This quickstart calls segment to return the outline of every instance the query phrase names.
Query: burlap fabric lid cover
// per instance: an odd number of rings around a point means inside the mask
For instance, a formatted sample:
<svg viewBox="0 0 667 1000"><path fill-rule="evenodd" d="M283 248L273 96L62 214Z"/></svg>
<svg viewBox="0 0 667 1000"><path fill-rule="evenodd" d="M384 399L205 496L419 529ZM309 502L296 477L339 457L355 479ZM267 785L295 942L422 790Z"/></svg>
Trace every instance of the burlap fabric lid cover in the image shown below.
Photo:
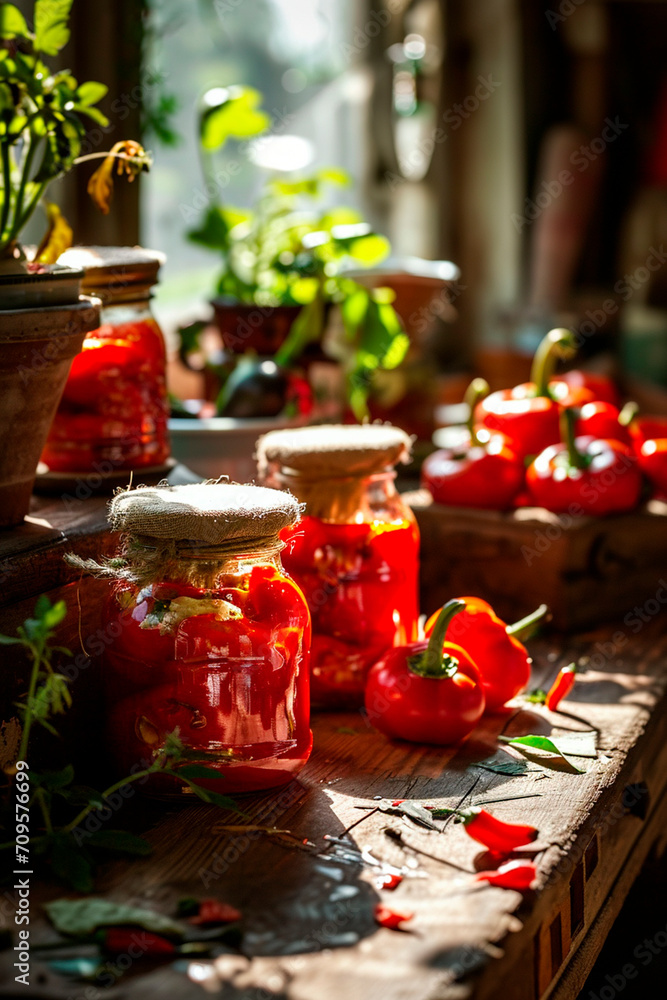
<svg viewBox="0 0 667 1000"><path fill-rule="evenodd" d="M278 466L312 478L326 478L371 475L399 462L409 462L411 452L411 438L403 431L390 425L366 424L362 425L327 425L272 431L260 438L257 445L257 458L260 475L265 474L270 466Z"/></svg>
<svg viewBox="0 0 667 1000"><path fill-rule="evenodd" d="M194 484L171 487L142 487L117 494L110 503L109 519L113 528L137 536L147 536L155 539L192 541L213 545L267 538L299 520L302 506L290 493L252 485L224 484Z"/></svg>

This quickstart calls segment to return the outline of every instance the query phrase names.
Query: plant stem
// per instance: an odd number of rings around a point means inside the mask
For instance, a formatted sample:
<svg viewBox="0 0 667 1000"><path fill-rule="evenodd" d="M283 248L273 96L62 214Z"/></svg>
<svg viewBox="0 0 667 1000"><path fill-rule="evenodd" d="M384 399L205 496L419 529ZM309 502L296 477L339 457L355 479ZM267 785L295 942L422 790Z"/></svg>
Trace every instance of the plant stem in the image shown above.
<svg viewBox="0 0 667 1000"><path fill-rule="evenodd" d="M2 216L0 222L0 250L4 249L5 243L3 238L7 221L9 217L11 197L11 167L9 149L8 144L3 143L0 150L2 159L3 191L3 195Z"/></svg>
<svg viewBox="0 0 667 1000"><path fill-rule="evenodd" d="M20 183L15 203L14 216L12 225L9 236L9 242L17 236L21 229L21 220L25 215L23 209L23 203L25 195L25 191L29 178L37 144L31 139L23 164Z"/></svg>
<svg viewBox="0 0 667 1000"><path fill-rule="evenodd" d="M469 406L469 415L466 423L469 431L471 447L484 445L479 439L475 430L474 413L476 405L489 394L490 390L488 382L482 378L475 378L470 384L467 389L464 398L464 402Z"/></svg>
<svg viewBox="0 0 667 1000"><path fill-rule="evenodd" d="M459 665L455 657L443 656L446 633L452 618L466 608L465 601L455 599L447 602L441 610L431 635L425 652L409 659L409 669L420 676L439 679L450 675L453 669Z"/></svg>
<svg viewBox="0 0 667 1000"><path fill-rule="evenodd" d="M106 798L122 787L150 775L156 771L162 769L162 759L158 758L150 767L123 778L115 783L100 794L100 798ZM87 815L99 807L92 803L88 803L67 826L62 829L63 834L72 832Z"/></svg>
<svg viewBox="0 0 667 1000"><path fill-rule="evenodd" d="M573 333L565 328L557 328L549 332L540 343L535 353L531 369L531 381L536 387L535 395L549 397L548 384L553 375L556 358L571 358L576 352L576 345Z"/></svg>
<svg viewBox="0 0 667 1000"><path fill-rule="evenodd" d="M41 649L39 652L32 643L28 643L28 647L32 654L33 658L33 663L26 702L26 707L25 716L23 720L23 730L17 760L26 760L27 751L31 727L33 722L32 711L32 706L35 694L41 662Z"/></svg>
<svg viewBox="0 0 667 1000"><path fill-rule="evenodd" d="M44 793L42 788L38 788L36 792L35 799L39 802L40 808L42 814L47 835L52 834L53 830L49 811L44 798Z"/></svg>
<svg viewBox="0 0 667 1000"><path fill-rule="evenodd" d="M565 408L560 415L560 429L562 441L566 444L569 463L571 467L581 470L587 467L586 456L579 452L576 446L574 430L576 415L573 409Z"/></svg>
<svg viewBox="0 0 667 1000"><path fill-rule="evenodd" d="M549 608L546 604L542 604L535 611L514 623L506 627L507 634L516 638L522 641L530 637L536 632L539 625L551 619L551 613Z"/></svg>

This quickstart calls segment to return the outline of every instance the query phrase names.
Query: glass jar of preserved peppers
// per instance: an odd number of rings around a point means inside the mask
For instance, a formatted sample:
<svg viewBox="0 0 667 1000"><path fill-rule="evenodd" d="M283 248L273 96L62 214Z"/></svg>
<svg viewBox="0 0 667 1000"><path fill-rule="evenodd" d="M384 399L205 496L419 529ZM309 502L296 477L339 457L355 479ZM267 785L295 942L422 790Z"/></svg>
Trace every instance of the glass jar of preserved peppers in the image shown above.
<svg viewBox="0 0 667 1000"><path fill-rule="evenodd" d="M103 658L108 748L122 774L144 766L164 747L168 736L177 729L192 761L200 750L202 763L221 772L223 780L197 780L206 788L223 793L252 791L287 784L300 770L310 755L312 740L309 724L309 675L310 617L303 594L282 569L280 532L299 520L300 506L294 498L276 490L232 484L205 484L171 487L139 488L116 495L111 503L110 522L125 538L123 551L102 570L117 579L106 613L105 633L110 638ZM183 796L185 786L165 775L153 774L145 787L154 794Z"/></svg>
<svg viewBox="0 0 667 1000"><path fill-rule="evenodd" d="M51 472L95 472L107 476L110 472L162 466L170 455L167 426L168 412L165 371L166 362L163 336L150 311L151 290L165 256L157 252L137 247L74 247L62 254L59 262L84 269L83 291L102 299L101 325L86 336L81 353L75 357L41 460Z"/></svg>
<svg viewBox="0 0 667 1000"><path fill-rule="evenodd" d="M269 432L258 441L259 475L267 485L288 489L306 505L305 516L297 528L285 529L282 536L287 544L283 557L285 566L306 595L313 622L311 661L311 703L319 708L350 707L362 704L366 676L371 666L392 646L407 644L417 637L419 532L413 514L396 492L394 464L409 460L411 440L404 432L391 426L370 424L361 426L327 425Z"/></svg>

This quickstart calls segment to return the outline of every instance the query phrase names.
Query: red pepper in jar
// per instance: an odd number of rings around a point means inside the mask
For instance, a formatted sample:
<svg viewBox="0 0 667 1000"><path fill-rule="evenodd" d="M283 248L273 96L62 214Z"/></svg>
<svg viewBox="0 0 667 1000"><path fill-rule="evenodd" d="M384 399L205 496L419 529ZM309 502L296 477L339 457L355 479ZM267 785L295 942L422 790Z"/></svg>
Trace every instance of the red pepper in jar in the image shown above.
<svg viewBox="0 0 667 1000"><path fill-rule="evenodd" d="M568 329L554 329L544 338L536 351L531 372L531 381L509 389L494 392L476 406L475 419L490 430L503 433L508 440L509 447L522 457L538 455L544 448L559 441L559 416L563 406L581 405L594 399L593 391L584 387L571 387L566 382L550 380L557 357L566 358L572 356L576 348L574 334Z"/></svg>
<svg viewBox="0 0 667 1000"><path fill-rule="evenodd" d="M456 616L449 629L450 637L463 647L478 667L484 691L487 712L495 712L526 688L529 680L532 660L519 638L529 636L540 623L548 619L549 609L543 604L535 612L513 625L508 625L499 618L487 602L475 597L462 597L457 599L466 605ZM426 623L425 634L428 638L432 633L440 612L436 612Z"/></svg>
<svg viewBox="0 0 667 1000"><path fill-rule="evenodd" d="M484 711L484 694L477 666L464 648L444 640L452 618L464 608L463 601L450 601L442 609L428 641L424 640L390 650L377 662L368 675L365 697L366 710L371 723L385 735L422 743L449 745L458 742L471 732Z"/></svg>
<svg viewBox="0 0 667 1000"><path fill-rule="evenodd" d="M552 686L548 692L545 699L545 705L549 710L556 711L560 703L571 691L575 682L577 670L576 664L574 662L560 670Z"/></svg>
<svg viewBox="0 0 667 1000"><path fill-rule="evenodd" d="M462 820L466 831L471 838L484 845L490 851L495 854L505 855L510 853L517 848L532 842L537 838L538 832L536 828L530 825L508 823L498 819L485 810L478 807L474 807L468 810L455 811Z"/></svg>
<svg viewBox="0 0 667 1000"><path fill-rule="evenodd" d="M641 475L634 452L622 442L588 436L575 438L573 429L574 417L573 411L567 409L563 414L563 439L560 444L552 445L541 452L529 467L526 474L526 483L534 503L556 513L572 511L579 513L602 515L631 510L638 505L642 484Z"/></svg>
<svg viewBox="0 0 667 1000"><path fill-rule="evenodd" d="M522 892L530 889L537 876L537 869L535 863L517 860L504 863L497 870L481 871L476 876L476 881L484 881L497 887L517 890Z"/></svg>
<svg viewBox="0 0 667 1000"><path fill-rule="evenodd" d="M484 379L474 379L466 392L465 401L469 406L468 431L468 442L459 448L440 449L428 456L422 467L422 485L429 490L436 503L500 510L508 508L522 486L524 478L524 464L521 458L510 449L504 436L484 428L475 429L474 416L476 404L489 393L489 386Z"/></svg>
<svg viewBox="0 0 667 1000"><path fill-rule="evenodd" d="M640 468L653 485L663 495L667 495L667 417L646 416L634 419L630 425L630 432Z"/></svg>

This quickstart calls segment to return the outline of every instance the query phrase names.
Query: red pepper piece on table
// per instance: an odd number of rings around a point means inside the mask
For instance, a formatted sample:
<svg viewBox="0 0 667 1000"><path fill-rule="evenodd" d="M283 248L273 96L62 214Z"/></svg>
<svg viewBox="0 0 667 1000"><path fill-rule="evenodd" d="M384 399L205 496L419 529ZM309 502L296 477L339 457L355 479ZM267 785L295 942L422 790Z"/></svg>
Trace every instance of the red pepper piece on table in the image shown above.
<svg viewBox="0 0 667 1000"><path fill-rule="evenodd" d="M609 403L615 406L619 406L619 393L612 379L606 376L577 369L573 369L558 376L558 380L564 382L572 389L585 389L593 392L593 399Z"/></svg>
<svg viewBox="0 0 667 1000"><path fill-rule="evenodd" d="M214 898L202 899L199 904L199 911L197 915L188 918L188 922L194 925L200 925L224 923L232 923L241 919L242 915L240 911L228 904L220 901Z"/></svg>
<svg viewBox="0 0 667 1000"><path fill-rule="evenodd" d="M603 515L631 510L637 506L641 494L642 480L636 457L629 447L618 441L588 437L574 438L574 410L564 410L562 422L562 442L545 449L528 468L526 475L527 488L536 504L556 513L569 512L576 514Z"/></svg>
<svg viewBox="0 0 667 1000"><path fill-rule="evenodd" d="M667 417L654 417L648 416L634 419L631 423L629 429L640 468L651 482L663 496L667 496Z"/></svg>
<svg viewBox="0 0 667 1000"><path fill-rule="evenodd" d="M524 891L530 889L537 876L537 869L534 863L517 860L505 863L496 870L492 870L479 872L476 876L476 881L484 881L501 888L514 889L518 891Z"/></svg>
<svg viewBox="0 0 667 1000"><path fill-rule="evenodd" d="M525 471L523 460L507 446L507 441L502 434L494 433L485 428L476 429L474 425L475 404L489 393L489 385L482 379L474 379L466 392L465 400L469 408L468 429L468 443L459 448L446 448L438 450L427 457L422 468L422 485L429 490L435 502L441 504L503 510L509 507L523 484Z"/></svg>
<svg viewBox="0 0 667 1000"><path fill-rule="evenodd" d="M130 948L135 949L139 948L142 956L148 957L176 953L176 947L174 943L166 938L151 932L136 928L110 927L104 931L103 945L106 951L115 954L127 953Z"/></svg>
<svg viewBox="0 0 667 1000"><path fill-rule="evenodd" d="M494 392L476 406L475 420L490 430L502 432L508 438L508 446L522 457L538 455L544 448L559 441L559 415L563 406L581 405L594 399L594 394L587 388L572 388L564 382L550 380L556 357L571 357L577 347L572 331L560 328L550 331L540 344L534 357L530 382L521 384L513 388Z"/></svg>
<svg viewBox="0 0 667 1000"><path fill-rule="evenodd" d="M456 811L463 821L466 831L471 838L484 845L492 853L501 855L508 854L517 848L533 841L537 838L538 832L536 828L530 825L522 824L514 824L501 821L485 810L478 807L474 807L468 810Z"/></svg>
<svg viewBox="0 0 667 1000"><path fill-rule="evenodd" d="M381 874L376 880L376 885L378 889L392 890L396 889L403 880L403 876L399 874Z"/></svg>
<svg viewBox="0 0 667 1000"><path fill-rule="evenodd" d="M377 904L374 909L374 919L380 925L392 929L398 929L402 923L409 921L414 917L414 913L409 911L399 912L383 904Z"/></svg>
<svg viewBox="0 0 667 1000"><path fill-rule="evenodd" d="M460 597L466 606L453 620L448 633L451 639L464 648L479 669L485 696L486 712L495 712L526 688L530 678L531 658L519 638L527 638L541 622L548 620L550 613L546 605L542 605L529 616L513 625L508 625L499 618L487 602L475 597ZM426 621L425 636L430 636L437 620L438 612Z"/></svg>
<svg viewBox="0 0 667 1000"><path fill-rule="evenodd" d="M560 670L553 684L547 693L544 704L549 710L556 711L560 703L571 691L575 682L577 670L577 665L573 662Z"/></svg>
<svg viewBox="0 0 667 1000"><path fill-rule="evenodd" d="M478 668L466 651L459 646L445 641L447 630L453 617L465 607L462 601L450 601L443 608L429 640L423 640L389 650L371 669L366 684L365 703L369 721L385 735L422 743L449 745L459 742L472 731L484 711L484 695Z"/></svg>

